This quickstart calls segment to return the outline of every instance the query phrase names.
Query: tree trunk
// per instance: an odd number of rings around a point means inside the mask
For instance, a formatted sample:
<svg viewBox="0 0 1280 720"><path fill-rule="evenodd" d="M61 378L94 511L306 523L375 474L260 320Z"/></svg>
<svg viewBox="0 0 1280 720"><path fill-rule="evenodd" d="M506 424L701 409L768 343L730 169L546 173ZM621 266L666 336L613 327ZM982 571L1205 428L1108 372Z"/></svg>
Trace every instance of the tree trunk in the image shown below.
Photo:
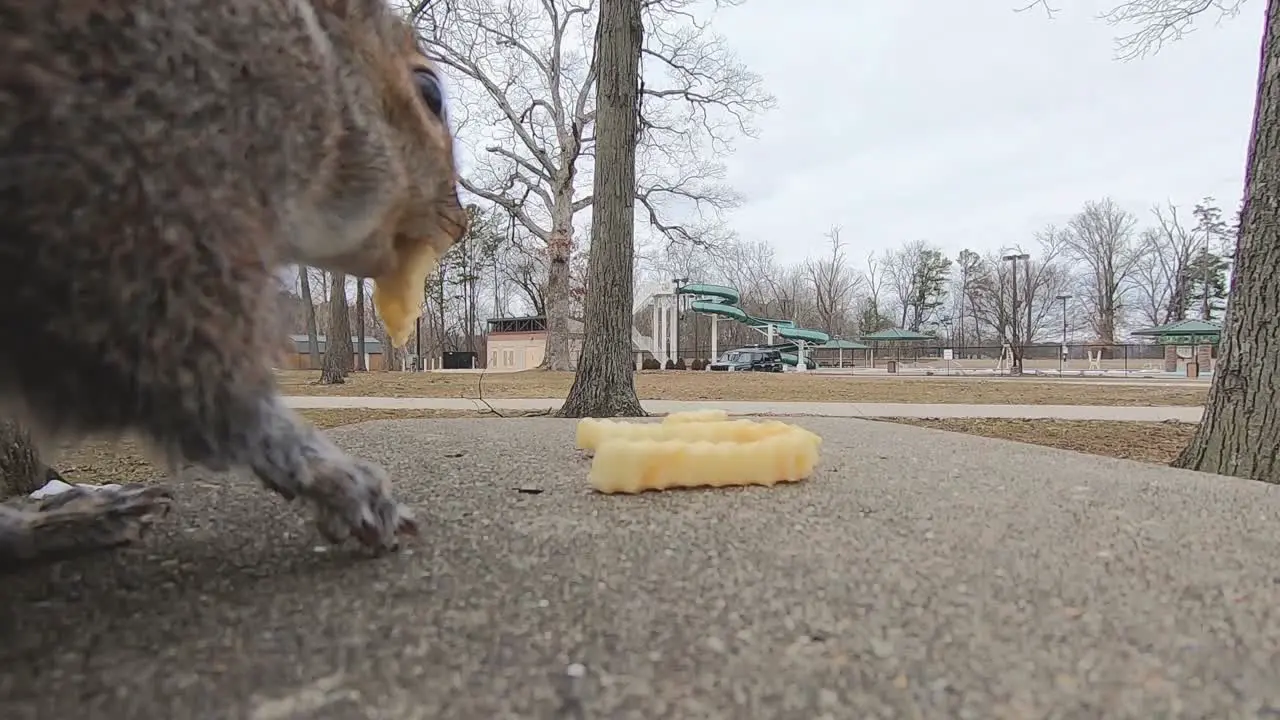
<svg viewBox="0 0 1280 720"><path fill-rule="evenodd" d="M366 351L365 302L364 292L365 288L365 278L357 278L356 286L357 290L356 305L357 343L355 355L355 369L359 371L368 371L365 360Z"/></svg>
<svg viewBox="0 0 1280 720"><path fill-rule="evenodd" d="M0 420L0 500L19 495L25 495L37 489L43 485L45 469L29 436L17 423L9 420Z"/></svg>
<svg viewBox="0 0 1280 720"><path fill-rule="evenodd" d="M406 348L392 348L390 337L384 325L379 325L377 332L377 336L379 341L382 346L382 362L379 372L386 372L392 370L402 370L405 364L405 360Z"/></svg>
<svg viewBox="0 0 1280 720"><path fill-rule="evenodd" d="M556 415L562 417L637 417L646 415L636 395L630 329L632 324L634 249L635 152L639 104L638 81L642 39L641 0L602 0L596 35L598 71L597 83L596 158L592 228L584 322L585 330L584 347L568 397Z"/></svg>
<svg viewBox="0 0 1280 720"><path fill-rule="evenodd" d="M443 365L443 354L448 347L447 316L447 300L445 290L446 276L440 272L435 288L437 295L437 308L438 312L436 332L436 344L431 354L433 366L437 359Z"/></svg>
<svg viewBox="0 0 1280 720"><path fill-rule="evenodd" d="M320 384L342 384L351 368L354 351L351 340L350 322L346 294L346 275L334 272L331 285L329 304L329 321Z"/></svg>
<svg viewBox="0 0 1280 720"><path fill-rule="evenodd" d="M573 369L570 357L568 320L570 309L570 259L573 241L571 218L561 226L558 222L554 227L548 244L549 268L545 298L547 331L546 349L541 368L554 371L567 371Z"/></svg>
<svg viewBox="0 0 1280 720"><path fill-rule="evenodd" d="M1280 483L1280 385L1275 381L1280 374L1280 287L1275 280L1275 269L1280 266L1280 57L1280 0L1270 0L1267 7L1254 120L1246 172L1245 203L1228 304L1224 319L1221 352L1207 400L1204 417L1190 443L1173 464L1178 467Z"/></svg>
<svg viewBox="0 0 1280 720"><path fill-rule="evenodd" d="M309 345L309 369L315 370L321 366L321 360L318 343L318 329L316 315L316 311L309 280L309 268L304 265L299 265L301 291L305 305L308 341Z"/></svg>

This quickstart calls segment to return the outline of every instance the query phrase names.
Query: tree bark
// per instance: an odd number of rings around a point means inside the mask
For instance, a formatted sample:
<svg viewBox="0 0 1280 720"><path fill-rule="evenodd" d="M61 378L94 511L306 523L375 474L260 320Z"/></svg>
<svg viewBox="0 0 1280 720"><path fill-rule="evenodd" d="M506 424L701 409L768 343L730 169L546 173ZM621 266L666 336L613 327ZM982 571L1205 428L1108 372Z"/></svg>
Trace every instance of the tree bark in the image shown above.
<svg viewBox="0 0 1280 720"><path fill-rule="evenodd" d="M1270 0L1267 7L1254 118L1246 174L1245 203L1228 304L1224 319L1221 353L1207 400L1204 417L1190 443L1172 465L1178 467L1280 483L1280 382L1280 322L1280 285L1275 282L1275 269L1280 266L1280 0Z"/></svg>
<svg viewBox="0 0 1280 720"><path fill-rule="evenodd" d="M642 41L641 0L602 0L596 38L598 68L597 87L596 154L592 229L584 323L584 347L568 397L556 415L560 417L637 417L646 415L636 395L630 330L632 323L634 250L635 154L639 108L638 82Z"/></svg>
<svg viewBox="0 0 1280 720"><path fill-rule="evenodd" d="M391 340L384 324L380 323L377 327L377 337L382 349L382 361L379 372L387 372L393 370L399 371L404 369L406 348L395 348L391 346Z"/></svg>
<svg viewBox="0 0 1280 720"><path fill-rule="evenodd" d="M320 380L320 384L344 384L346 375L350 372L354 353L351 340L350 322L346 294L346 276L335 272L332 277L329 304L329 326L327 330L326 344Z"/></svg>
<svg viewBox="0 0 1280 720"><path fill-rule="evenodd" d="M571 196L552 210L555 217L551 238L548 243L549 265L547 285L545 294L547 333L545 356L541 365L542 369L557 371L567 371L573 369L569 353L570 265L573 243L571 209L558 207L563 204L567 206Z"/></svg>
<svg viewBox="0 0 1280 720"><path fill-rule="evenodd" d="M27 494L42 486L46 470L41 461L28 433L15 422L8 420L0 420L0 499Z"/></svg>
<svg viewBox="0 0 1280 720"><path fill-rule="evenodd" d="M315 306L309 280L309 268L304 265L299 265L301 291L305 305L310 365L309 369L315 370L321 366L321 360L318 343L318 330Z"/></svg>

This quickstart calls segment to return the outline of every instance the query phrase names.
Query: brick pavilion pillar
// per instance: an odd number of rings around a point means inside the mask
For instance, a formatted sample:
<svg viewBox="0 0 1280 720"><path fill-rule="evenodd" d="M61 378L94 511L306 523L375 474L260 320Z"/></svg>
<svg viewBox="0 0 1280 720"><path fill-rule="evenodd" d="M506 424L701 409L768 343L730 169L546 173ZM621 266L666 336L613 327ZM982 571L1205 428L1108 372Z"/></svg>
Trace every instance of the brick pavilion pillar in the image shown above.
<svg viewBox="0 0 1280 720"><path fill-rule="evenodd" d="M1208 344L1197 345L1195 354L1196 360L1199 365L1199 370L1202 374L1207 373L1211 370L1212 362L1212 346Z"/></svg>

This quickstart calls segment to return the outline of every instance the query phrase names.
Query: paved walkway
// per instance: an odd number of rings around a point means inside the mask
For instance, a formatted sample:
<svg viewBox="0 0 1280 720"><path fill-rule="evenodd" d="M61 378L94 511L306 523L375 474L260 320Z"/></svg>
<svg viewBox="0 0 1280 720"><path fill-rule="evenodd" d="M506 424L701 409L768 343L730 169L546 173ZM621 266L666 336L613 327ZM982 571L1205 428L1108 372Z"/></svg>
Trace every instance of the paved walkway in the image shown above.
<svg viewBox="0 0 1280 720"><path fill-rule="evenodd" d="M330 431L335 442L390 469L397 493L422 517L421 534L396 555L370 561L347 549L324 549L299 507L276 500L251 479L192 479L176 487L175 510L139 548L18 573L0 582L0 718L123 718L283 720L542 720L966 718L1274 718L1280 709L1279 486L894 424L798 418L824 438L819 472L804 482L776 487L601 496L587 486L588 463L573 449L574 422L554 419L474 419L372 423Z"/></svg>
<svg viewBox="0 0 1280 720"><path fill-rule="evenodd" d="M1204 408L1195 406L1154 406L1004 405L858 403L699 401L646 400L641 403L648 412L666 413L692 409L721 408L733 414L847 417L944 418L996 418L1179 422L1199 422ZM407 398L316 396L292 396L285 399L294 408L354 408L419 410L426 409L484 411L489 409L535 411L556 409L562 405L563 399L491 399L486 402L465 398Z"/></svg>

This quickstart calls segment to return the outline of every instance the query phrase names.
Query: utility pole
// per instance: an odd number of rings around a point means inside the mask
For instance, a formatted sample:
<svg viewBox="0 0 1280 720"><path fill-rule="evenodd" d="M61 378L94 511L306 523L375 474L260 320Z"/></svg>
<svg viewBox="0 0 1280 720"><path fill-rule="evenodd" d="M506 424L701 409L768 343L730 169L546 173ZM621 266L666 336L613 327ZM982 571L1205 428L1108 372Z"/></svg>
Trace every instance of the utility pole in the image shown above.
<svg viewBox="0 0 1280 720"><path fill-rule="evenodd" d="M1067 301L1074 296L1067 294L1057 295L1056 299L1062 302L1062 345L1059 355L1059 375L1061 376L1063 372L1065 359L1067 352L1067 335L1068 331L1067 322Z"/></svg>
<svg viewBox="0 0 1280 720"><path fill-rule="evenodd" d="M673 328L672 333L672 353L671 358L673 362L678 361L679 335L679 316L681 301L680 289L689 283L689 278L685 277L681 278L673 278L672 313L671 323Z"/></svg>
<svg viewBox="0 0 1280 720"><path fill-rule="evenodd" d="M1011 372L1015 375L1022 375L1022 353L1019 341L1019 324L1017 278L1017 262L1030 260L1029 254L1023 253L1004 255L1001 260L1010 261L1012 270L1012 305L1010 314L1011 338L1011 344L1013 352L1013 362Z"/></svg>

